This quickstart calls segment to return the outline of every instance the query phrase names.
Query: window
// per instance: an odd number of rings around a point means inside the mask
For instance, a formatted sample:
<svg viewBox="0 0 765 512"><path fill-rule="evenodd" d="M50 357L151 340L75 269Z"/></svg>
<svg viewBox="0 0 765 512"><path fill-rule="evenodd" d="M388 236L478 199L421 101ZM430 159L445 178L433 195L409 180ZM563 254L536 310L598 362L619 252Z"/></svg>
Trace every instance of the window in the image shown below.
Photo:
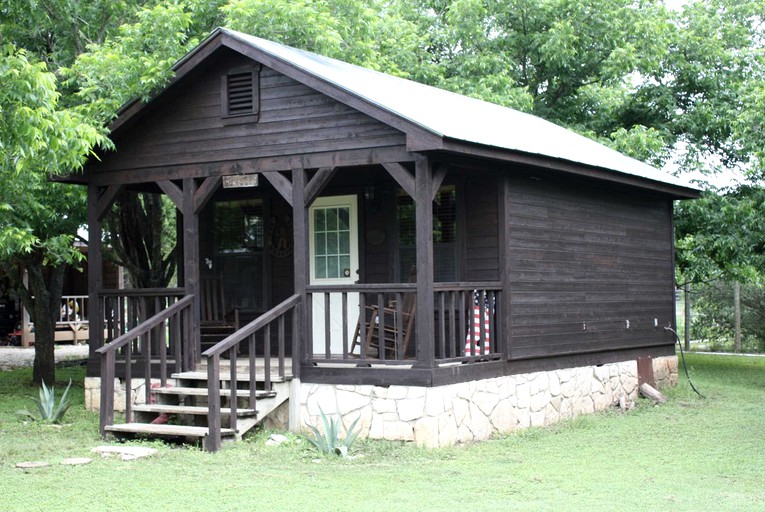
<svg viewBox="0 0 765 512"><path fill-rule="evenodd" d="M264 249L265 243L265 236L262 200L248 200L246 201L235 201L216 203L215 208L215 228L217 236L217 253L240 253L260 251Z"/></svg>
<svg viewBox="0 0 765 512"><path fill-rule="evenodd" d="M221 103L223 107L223 116L233 122L244 122L257 121L259 113L259 66L249 66L231 70L222 77L221 90L222 94Z"/></svg>
<svg viewBox="0 0 765 512"><path fill-rule="evenodd" d="M457 214L457 197L455 185L440 187L433 202L433 240L434 262L434 279L438 282L459 281ZM416 233L415 204L411 197L400 189L396 195L396 213L398 236L398 281L406 281L410 273L410 269L416 264Z"/></svg>

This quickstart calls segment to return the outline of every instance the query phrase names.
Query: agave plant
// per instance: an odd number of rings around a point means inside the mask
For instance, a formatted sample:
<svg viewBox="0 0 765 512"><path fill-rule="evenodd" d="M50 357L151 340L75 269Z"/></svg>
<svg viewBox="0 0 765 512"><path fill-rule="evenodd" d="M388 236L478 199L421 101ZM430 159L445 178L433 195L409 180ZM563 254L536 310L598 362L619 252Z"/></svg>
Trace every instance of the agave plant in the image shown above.
<svg viewBox="0 0 765 512"><path fill-rule="evenodd" d="M30 397L30 399L36 404L41 420L53 423L59 423L72 404L71 400L67 397L72 383L71 379L57 406L56 404L54 387L48 388L43 380L38 399ZM34 414L28 410L22 410L17 412L32 419L36 419Z"/></svg>
<svg viewBox="0 0 765 512"><path fill-rule="evenodd" d="M354 430L360 418L355 419L346 431L345 437L341 440L340 437L340 427L342 423L342 419L339 415L334 417L328 417L319 406L321 420L323 428L323 433L316 426L306 423L307 427L312 431L313 435L307 439L323 454L335 454L343 457L347 457L351 446L356 439L360 431Z"/></svg>

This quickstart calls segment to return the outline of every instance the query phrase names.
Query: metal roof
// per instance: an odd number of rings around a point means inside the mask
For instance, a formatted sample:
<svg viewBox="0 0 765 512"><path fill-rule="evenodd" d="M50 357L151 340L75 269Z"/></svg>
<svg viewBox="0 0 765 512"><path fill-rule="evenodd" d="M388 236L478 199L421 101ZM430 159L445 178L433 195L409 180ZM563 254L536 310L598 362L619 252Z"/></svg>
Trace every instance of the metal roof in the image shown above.
<svg viewBox="0 0 765 512"><path fill-rule="evenodd" d="M530 114L365 68L228 29L222 28L221 32L291 65L388 112L441 137L553 158L608 169L622 173L676 186L692 189L697 189L683 180L562 127Z"/></svg>

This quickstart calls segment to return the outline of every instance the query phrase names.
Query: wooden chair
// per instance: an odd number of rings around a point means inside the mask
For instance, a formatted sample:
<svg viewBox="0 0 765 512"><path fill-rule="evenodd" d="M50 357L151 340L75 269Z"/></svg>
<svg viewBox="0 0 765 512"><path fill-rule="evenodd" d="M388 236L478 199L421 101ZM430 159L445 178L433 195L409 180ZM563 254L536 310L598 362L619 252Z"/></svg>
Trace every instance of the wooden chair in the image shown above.
<svg viewBox="0 0 765 512"><path fill-rule="evenodd" d="M200 299L201 304L200 329L203 343L208 345L216 343L237 330L240 325L238 307L229 311L226 306L225 295L222 279L216 276L202 276L200 280Z"/></svg>
<svg viewBox="0 0 765 512"><path fill-rule="evenodd" d="M378 305L366 305L364 319L365 325L365 337L364 341L366 357L371 357L370 349L376 349L377 357L381 357L381 350L384 350L385 359L402 359L406 357L410 339L415 329L416 293L405 293L402 297L402 303L399 310L395 301L390 301L387 306L382 308L382 316ZM357 324L350 352L353 353L357 345L361 347L361 325L362 317ZM410 283L416 281L416 268L413 268L409 278ZM382 336L382 344L380 340L380 321L383 321Z"/></svg>

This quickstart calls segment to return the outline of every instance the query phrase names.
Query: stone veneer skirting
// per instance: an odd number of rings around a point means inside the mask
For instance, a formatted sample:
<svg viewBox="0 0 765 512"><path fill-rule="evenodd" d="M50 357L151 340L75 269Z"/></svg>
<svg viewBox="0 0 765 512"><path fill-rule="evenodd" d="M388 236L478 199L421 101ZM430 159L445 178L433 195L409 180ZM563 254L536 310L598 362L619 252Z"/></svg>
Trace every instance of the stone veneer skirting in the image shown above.
<svg viewBox="0 0 765 512"><path fill-rule="evenodd" d="M638 395L637 362L633 360L617 363L538 372L474 381L437 387L310 384L303 383L300 389L301 421L321 426L319 406L328 415L341 414L346 427L359 416L360 436L378 439L412 441L427 447L439 447L488 439L493 435L530 427L548 425L583 414L593 413L622 403L633 404ZM677 384L678 369L676 356L653 358L654 377L658 388Z"/></svg>

